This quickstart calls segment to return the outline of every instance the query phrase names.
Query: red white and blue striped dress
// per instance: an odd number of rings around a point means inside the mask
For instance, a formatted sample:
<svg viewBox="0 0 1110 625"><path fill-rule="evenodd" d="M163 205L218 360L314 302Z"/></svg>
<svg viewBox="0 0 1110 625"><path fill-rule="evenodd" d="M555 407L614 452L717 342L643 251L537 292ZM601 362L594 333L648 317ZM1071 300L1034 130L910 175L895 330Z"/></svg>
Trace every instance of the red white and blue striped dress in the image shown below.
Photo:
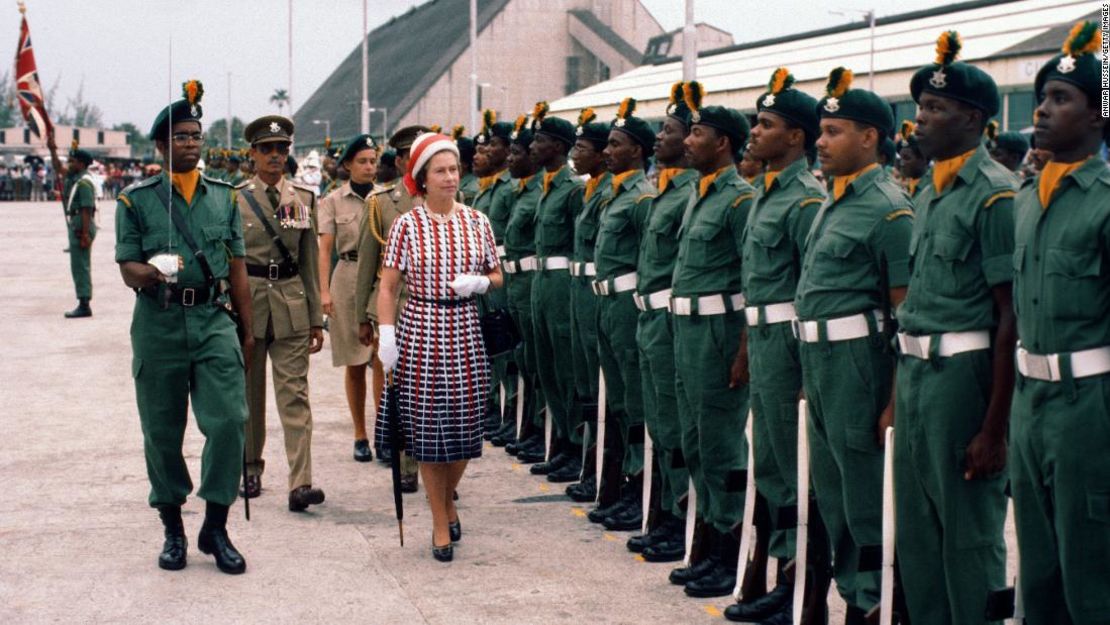
<svg viewBox="0 0 1110 625"><path fill-rule="evenodd" d="M402 271L409 296L396 323L399 359L394 375L398 388L399 405L408 454L419 462L449 462L480 457L483 443L483 422L489 394L490 369L481 334L476 297L461 298L447 285L461 274L484 275L498 265L493 232L486 215L458 203L453 217L443 224L433 220L424 207L418 206L393 221L382 265ZM376 434L377 444L388 449L386 398L384 394L379 405L383 407Z"/></svg>

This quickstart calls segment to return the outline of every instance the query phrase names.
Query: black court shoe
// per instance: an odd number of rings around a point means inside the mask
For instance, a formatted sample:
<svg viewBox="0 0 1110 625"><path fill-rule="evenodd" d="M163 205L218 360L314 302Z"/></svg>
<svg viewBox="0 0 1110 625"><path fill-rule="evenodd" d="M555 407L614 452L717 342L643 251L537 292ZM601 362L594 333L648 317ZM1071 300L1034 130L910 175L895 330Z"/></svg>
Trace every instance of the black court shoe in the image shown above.
<svg viewBox="0 0 1110 625"><path fill-rule="evenodd" d="M432 554L437 561L444 562L449 562L453 560L453 544L449 543L445 546L441 547L435 545L433 535Z"/></svg>
<svg viewBox="0 0 1110 625"><path fill-rule="evenodd" d="M456 543L460 541L462 536L461 522L457 519L455 522L451 522L448 527L450 536L452 543Z"/></svg>

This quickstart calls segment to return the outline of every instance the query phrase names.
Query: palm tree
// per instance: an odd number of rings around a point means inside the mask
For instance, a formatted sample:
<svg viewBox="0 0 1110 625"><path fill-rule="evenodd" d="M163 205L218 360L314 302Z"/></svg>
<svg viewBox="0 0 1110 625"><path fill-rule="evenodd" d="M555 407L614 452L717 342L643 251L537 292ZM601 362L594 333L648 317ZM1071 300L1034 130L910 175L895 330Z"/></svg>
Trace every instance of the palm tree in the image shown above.
<svg viewBox="0 0 1110 625"><path fill-rule="evenodd" d="M290 100L286 89L276 89L273 95L269 99L270 102L277 105L279 109L279 114L283 112L283 108Z"/></svg>

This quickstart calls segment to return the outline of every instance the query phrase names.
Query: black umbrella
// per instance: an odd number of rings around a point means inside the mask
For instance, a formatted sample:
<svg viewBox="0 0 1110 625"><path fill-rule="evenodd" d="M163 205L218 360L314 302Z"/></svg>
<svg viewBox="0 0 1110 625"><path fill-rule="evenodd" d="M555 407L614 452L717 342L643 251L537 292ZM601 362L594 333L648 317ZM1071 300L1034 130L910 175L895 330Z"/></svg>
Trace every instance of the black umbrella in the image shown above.
<svg viewBox="0 0 1110 625"><path fill-rule="evenodd" d="M403 500L401 487L400 458L402 443L398 391L394 374L390 372L386 390L388 428L389 428L390 451L392 482L396 516L398 525L400 544L403 548L404 543L403 520Z"/></svg>

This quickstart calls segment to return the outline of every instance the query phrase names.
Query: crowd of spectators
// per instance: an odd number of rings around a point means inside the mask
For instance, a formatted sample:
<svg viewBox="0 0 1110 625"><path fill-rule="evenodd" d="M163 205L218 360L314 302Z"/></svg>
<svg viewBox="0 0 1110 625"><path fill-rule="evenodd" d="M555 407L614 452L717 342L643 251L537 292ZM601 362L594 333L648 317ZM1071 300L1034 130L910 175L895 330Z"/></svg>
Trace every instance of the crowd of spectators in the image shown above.
<svg viewBox="0 0 1110 625"><path fill-rule="evenodd" d="M0 201L47 201L59 199L54 188L54 172L49 162L36 161L26 162L22 161L14 163L0 162ZM95 185L98 199L114 199L123 188L149 175L138 161L120 162L107 162L95 161L90 167L88 171Z"/></svg>

